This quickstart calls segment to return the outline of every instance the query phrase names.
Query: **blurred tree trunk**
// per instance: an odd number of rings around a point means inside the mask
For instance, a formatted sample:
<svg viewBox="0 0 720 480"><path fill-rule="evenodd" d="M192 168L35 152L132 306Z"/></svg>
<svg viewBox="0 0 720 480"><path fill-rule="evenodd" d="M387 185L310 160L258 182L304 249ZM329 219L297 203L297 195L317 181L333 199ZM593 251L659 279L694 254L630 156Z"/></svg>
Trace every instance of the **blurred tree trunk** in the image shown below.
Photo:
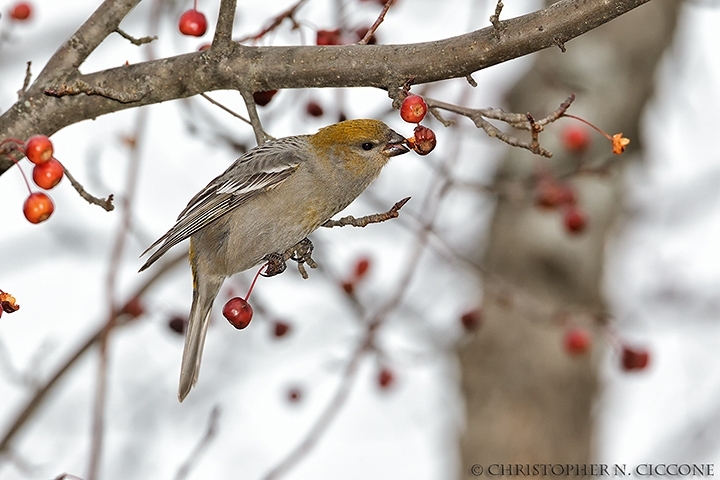
<svg viewBox="0 0 720 480"><path fill-rule="evenodd" d="M602 342L597 336L592 355L571 358L562 348L563 327L551 313L572 304L594 311L605 311L600 288L605 237L621 205L621 162L631 158L612 156L610 142L591 132L592 143L583 158L585 166L614 162L606 175L575 175L570 182L578 192L578 204L589 214L588 230L575 236L565 233L561 212L535 208L531 194L519 199L499 199L484 260L489 271L521 288L506 290L489 276L485 280L483 325L458 348L467 414L467 426L461 440L462 478L472 478L471 465L554 463L590 463L592 455L592 406L597 385L596 362ZM567 44L565 54L558 48L537 53L534 65L509 93L507 107L514 112L531 112L539 118L554 110L571 93L578 95L569 112L587 119L613 133L622 132L632 140L630 153L637 156L641 147L638 127L644 106L652 93L657 64L672 38L680 1L656 0ZM556 155L548 161L511 147L496 180L498 184L521 181L530 186L535 174L545 169L561 176L577 168L577 158L563 151L559 132L576 121L563 118L541 135L541 142ZM540 300L540 304L526 301L530 298Z"/></svg>

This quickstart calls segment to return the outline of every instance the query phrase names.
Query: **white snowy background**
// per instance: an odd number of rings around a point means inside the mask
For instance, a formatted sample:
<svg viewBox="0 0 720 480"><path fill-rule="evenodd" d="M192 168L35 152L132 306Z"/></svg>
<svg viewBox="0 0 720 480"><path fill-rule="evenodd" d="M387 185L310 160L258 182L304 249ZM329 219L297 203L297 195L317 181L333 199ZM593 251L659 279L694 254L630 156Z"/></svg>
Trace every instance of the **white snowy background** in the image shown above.
<svg viewBox="0 0 720 480"><path fill-rule="evenodd" d="M387 391L377 388L378 358L367 354L345 405L313 450L287 475L287 479L448 479L461 467L454 449L464 413L451 349L460 334L456 318L474 305L479 285L473 273L427 251L418 259L410 257L417 240L412 230L432 189L437 166L451 158L453 142L464 138L451 172L461 180L488 181L505 147L465 124L451 133L429 120L439 138L437 150L426 159L409 154L393 160L367 194L344 213L361 215L385 209L401 198L412 195L405 220L359 229L327 230L316 233L317 259L331 275L312 271L306 282L293 272L260 281L252 297L271 308L269 316L257 315L248 329L237 333L218 313L210 330L199 384L182 405L175 394L183 338L166 328L169 316L188 314L191 287L188 267L179 267L146 297L146 316L112 335L102 478L172 478L203 436L213 407L221 407L217 433L194 465L189 478L261 478L299 444L335 392L364 328L331 278L346 278L357 258L367 255L372 261L370 276L357 292L371 307L361 322L383 307L411 263L420 262L405 298L385 323L379 340L397 380ZM603 366L603 389L597 404L597 460L608 463L718 462L720 449L720 295L720 158L715 143L720 107L720 10L704 2L684 5L676 41L658 73L658 95L645 116L646 158L628 177L628 214L610 245L606 286L622 334L652 349L651 367L632 376L619 371L615 357ZM4 431L33 390L33 382L41 382L104 321L108 306L106 279L121 212L108 213L81 200L65 179L52 193L57 212L46 224L30 225L21 214L26 191L15 168L0 177L0 287L17 297L21 310L0 320L0 431ZM134 226L119 271L118 298L123 298L142 282L140 252L169 227L189 198L230 164L238 154L207 132L214 130L252 146L250 128L198 98L149 107L142 139L138 190L133 205ZM65 471L83 477L87 469L97 364L97 352L87 355L60 383L12 447L17 461L0 462L0 479L52 478ZM93 194L116 193L118 206L126 186L129 156L120 136L131 134L141 112L132 110L73 125L52 136L57 156ZM0 109L13 104L29 59L36 75L53 52L101 2L88 0L36 1L33 21L10 27L0 19L0 30L11 35L0 47ZM273 136L313 132L338 117L340 107L349 118L382 116L390 106L385 93L369 89L334 91L282 91L260 115ZM443 38L485 26L495 2L400 0L378 32L383 43L408 43ZM443 200L437 228L460 249L470 250L492 213L492 203L460 189ZM479 107L501 105L503 90L529 66L527 58L476 73L477 90L458 79L433 88L432 96ZM218 1L200 0L199 7L210 19L210 30L202 40L179 36L173 19L163 20L155 48L158 57L193 51L210 39ZM82 67L83 73L145 59L145 50L111 35ZM239 2L236 36L253 33L290 1ZM332 1L313 0L300 10L309 27L331 28L337 24ZM146 0L121 25L134 36L146 35L151 2ZM343 16L352 25L371 24L380 9L349 1ZM227 282L218 304L232 292L244 294L251 272ZM505 17L534 11L538 1L506 2ZM320 100L327 114L319 120L306 116L303 106L309 98ZM243 113L238 93L214 92L210 96ZM285 338L272 337L272 320L287 320L293 328ZM187 129L187 117L200 118L208 114L207 130L197 134ZM270 35L273 44L301 43L298 32ZM390 126L409 136L412 127L391 114ZM287 391L296 386L303 392L299 402L288 402ZM305 43L313 39L311 28L303 29ZM0 0L0 13L12 2ZM191 4L177 4L178 15Z"/></svg>

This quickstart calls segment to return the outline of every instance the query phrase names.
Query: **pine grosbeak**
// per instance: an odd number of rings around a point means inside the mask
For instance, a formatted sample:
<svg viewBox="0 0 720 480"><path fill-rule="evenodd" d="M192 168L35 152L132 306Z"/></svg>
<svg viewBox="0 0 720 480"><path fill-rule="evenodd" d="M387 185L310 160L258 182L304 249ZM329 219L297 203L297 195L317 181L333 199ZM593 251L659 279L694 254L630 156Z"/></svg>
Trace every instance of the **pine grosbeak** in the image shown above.
<svg viewBox="0 0 720 480"><path fill-rule="evenodd" d="M409 152L404 138L379 120L349 120L325 127L313 135L301 135L272 140L247 152L191 199L171 229L145 251L157 248L140 270L145 270L172 247L185 239L190 238L189 256L193 278L193 298L182 359L178 397L181 402L197 381L203 347L213 302L225 278L260 264L269 254L281 254L295 245L359 196L376 177L391 157Z"/></svg>

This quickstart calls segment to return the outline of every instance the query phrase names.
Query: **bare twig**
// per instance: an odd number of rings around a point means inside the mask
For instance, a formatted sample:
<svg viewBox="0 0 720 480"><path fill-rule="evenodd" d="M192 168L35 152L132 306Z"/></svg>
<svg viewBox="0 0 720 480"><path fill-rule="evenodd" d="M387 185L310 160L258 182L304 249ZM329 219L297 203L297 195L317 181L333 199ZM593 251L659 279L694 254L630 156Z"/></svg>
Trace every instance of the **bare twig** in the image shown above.
<svg viewBox="0 0 720 480"><path fill-rule="evenodd" d="M235 117L248 124L249 126L253 124L246 118L237 113L225 106L208 96L208 95L203 93L201 96L214 105L220 108Z"/></svg>
<svg viewBox="0 0 720 480"><path fill-rule="evenodd" d="M249 40L256 41L263 37L280 26L285 19L289 19L292 23L294 30L300 27L299 23L295 20L294 16L296 12L307 0L300 0L293 5L273 18L268 25L258 32L258 33L240 38L237 42L241 42Z"/></svg>
<svg viewBox="0 0 720 480"><path fill-rule="evenodd" d="M139 38L136 38L128 34L118 27L113 32L117 33L134 45L139 46L150 43L159 38L156 36L147 36Z"/></svg>
<svg viewBox="0 0 720 480"><path fill-rule="evenodd" d="M200 458L203 453L217 434L217 430L221 409L217 404L212 410L209 417L206 431L204 435L190 454L180 467L175 477L175 480L184 480L189 474L194 465Z"/></svg>
<svg viewBox="0 0 720 480"><path fill-rule="evenodd" d="M362 39L357 43L360 45L367 45L371 38L384 20L385 16L389 10L392 5L394 4L395 0L390 0L385 3L383 8L381 12L378 17Z"/></svg>
<svg viewBox="0 0 720 480"><path fill-rule="evenodd" d="M93 414L92 437L88 476L88 480L94 480L98 477L104 442L104 430L108 375L109 339L111 333L116 326L119 310L116 295L116 283L129 231L131 230L132 216L132 210L139 173L140 162L142 157L140 145L142 137L146 133L147 109L140 109L135 123L134 140L131 144L130 157L127 167L128 172L126 188L122 200L122 218L117 230L106 281L106 294L108 306L108 320L101 334L99 345L99 353L97 377Z"/></svg>
<svg viewBox="0 0 720 480"><path fill-rule="evenodd" d="M469 118L476 126L484 131L488 136L497 138L509 145L529 150L533 153L550 158L553 154L542 147L539 142L539 134L544 126L555 121L563 115L575 99L573 93L554 111L542 119L536 120L527 114L509 113L499 109L474 109L427 98L425 100L432 113L433 109L440 109L452 112ZM531 143L525 142L500 130L488 121L484 117L502 121L516 129L530 131L532 136Z"/></svg>
<svg viewBox="0 0 720 480"><path fill-rule="evenodd" d="M252 92L243 89L240 93L244 99L250 120L250 124L252 125L258 145L261 145L268 141L271 137L265 133L258 115L256 106Z"/></svg>
<svg viewBox="0 0 720 480"><path fill-rule="evenodd" d="M489 20L493 26L496 36L499 37L504 27L501 22L499 17L501 13L504 6L502 0L498 0L495 8L494 15L490 16Z"/></svg>
<svg viewBox="0 0 720 480"><path fill-rule="evenodd" d="M51 96L60 97L76 95L83 93L89 95L97 95L126 104L140 101L148 92L147 88L140 88L134 92L116 90L112 88L93 86L82 80L77 80L71 84L64 84L54 87L49 87L44 90L45 94Z"/></svg>
<svg viewBox="0 0 720 480"><path fill-rule="evenodd" d="M399 210L409 201L411 197L407 197L395 203L391 209L384 213L370 215L358 218L351 216L342 217L340 220L329 220L322 224L321 226L329 228L346 226L363 227L373 223L380 223L395 218L399 217Z"/></svg>
<svg viewBox="0 0 720 480"><path fill-rule="evenodd" d="M31 61L28 61L26 66L26 70L22 88L18 93L18 97L21 98L24 96L30 84L32 76L31 71Z"/></svg>
<svg viewBox="0 0 720 480"><path fill-rule="evenodd" d="M70 173L64 165L63 166L64 173L73 187L81 197L90 203L101 207L108 212L114 210L113 199L113 195L111 194L105 199L98 198L88 193L83 187Z"/></svg>

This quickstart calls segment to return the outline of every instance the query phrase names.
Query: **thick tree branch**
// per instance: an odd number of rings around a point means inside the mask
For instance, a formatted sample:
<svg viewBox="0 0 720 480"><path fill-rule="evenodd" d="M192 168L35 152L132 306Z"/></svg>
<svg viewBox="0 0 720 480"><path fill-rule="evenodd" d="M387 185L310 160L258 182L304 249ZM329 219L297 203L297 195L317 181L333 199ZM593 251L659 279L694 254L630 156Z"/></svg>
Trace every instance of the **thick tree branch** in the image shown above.
<svg viewBox="0 0 720 480"><path fill-rule="evenodd" d="M503 22L503 33L499 36L493 27L435 42L406 45L376 45L252 47L231 43L224 47L111 69L90 74L59 78L55 70L79 65L101 40L101 32L113 32L121 19L140 0L107 0L53 58L23 100L17 103L0 118L0 137L25 138L34 133L51 134L67 126L83 120L125 109L188 97L209 91L227 89L252 92L283 88L331 87L351 87L368 86L391 89L403 84L409 77L414 77L414 84L464 77L478 70L566 42L651 0L562 0L545 9ZM148 91L138 100L125 103L99 95L82 94L55 99L42 94L46 89L81 81L97 90L110 88L118 92ZM0 158L0 175L12 165L11 161ZM89 25L94 18L100 25Z"/></svg>

